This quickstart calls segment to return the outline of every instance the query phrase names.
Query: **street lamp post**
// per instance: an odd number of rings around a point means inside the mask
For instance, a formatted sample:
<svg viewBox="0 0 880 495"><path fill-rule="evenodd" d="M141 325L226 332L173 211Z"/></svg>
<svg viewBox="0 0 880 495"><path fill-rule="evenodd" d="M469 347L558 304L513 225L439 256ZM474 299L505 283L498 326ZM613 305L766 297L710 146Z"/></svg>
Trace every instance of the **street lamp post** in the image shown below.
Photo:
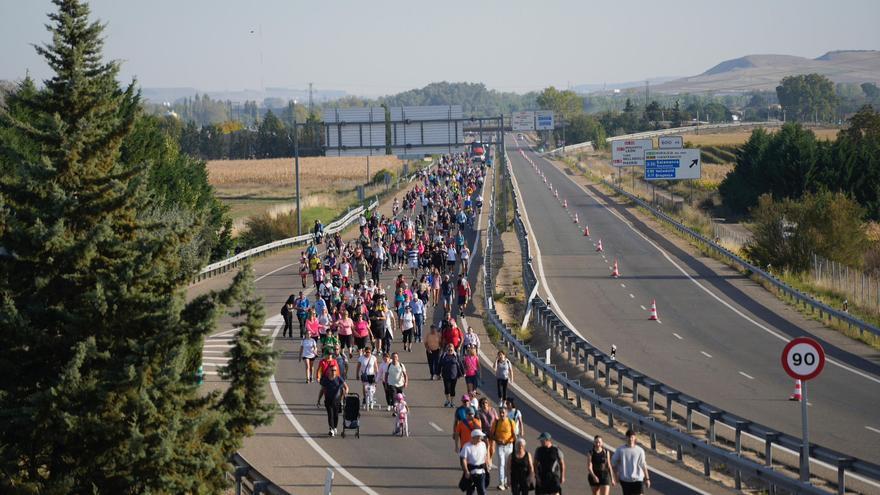
<svg viewBox="0 0 880 495"><path fill-rule="evenodd" d="M296 98L293 101L293 134L294 154L295 176L296 211L297 213L297 236L302 235L302 221L301 212L300 189L299 155L298 140L298 128L296 112Z"/></svg>

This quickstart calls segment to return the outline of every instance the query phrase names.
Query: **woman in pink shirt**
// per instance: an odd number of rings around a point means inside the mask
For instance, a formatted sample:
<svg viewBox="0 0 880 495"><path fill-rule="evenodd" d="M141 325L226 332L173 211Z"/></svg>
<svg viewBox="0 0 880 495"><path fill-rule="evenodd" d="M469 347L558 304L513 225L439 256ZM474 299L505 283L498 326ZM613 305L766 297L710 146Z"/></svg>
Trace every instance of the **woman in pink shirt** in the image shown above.
<svg viewBox="0 0 880 495"><path fill-rule="evenodd" d="M349 361L352 357L353 337L353 331L354 323L348 315L347 311L344 308L340 313L336 323L340 344L340 352L347 348L349 355Z"/></svg>
<svg viewBox="0 0 880 495"><path fill-rule="evenodd" d="M316 339L320 336L321 332L322 326L320 322L317 317L316 313L313 309L309 311L309 315L306 321L305 325L307 333L312 337Z"/></svg>
<svg viewBox="0 0 880 495"><path fill-rule="evenodd" d="M362 314L358 314L354 323L353 331L355 346L360 350L366 349L369 341L370 348L372 347L370 327L369 321L364 318Z"/></svg>
<svg viewBox="0 0 880 495"><path fill-rule="evenodd" d="M475 391L479 385L479 361L475 347L471 347L464 356L463 361L463 365L465 372L465 380L469 394Z"/></svg>

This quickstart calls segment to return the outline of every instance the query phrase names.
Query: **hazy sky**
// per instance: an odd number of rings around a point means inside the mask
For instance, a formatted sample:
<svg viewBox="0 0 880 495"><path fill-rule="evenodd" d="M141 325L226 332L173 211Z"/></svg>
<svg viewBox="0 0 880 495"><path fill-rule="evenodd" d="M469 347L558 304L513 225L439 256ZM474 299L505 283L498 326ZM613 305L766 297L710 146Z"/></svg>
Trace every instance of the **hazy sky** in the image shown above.
<svg viewBox="0 0 880 495"><path fill-rule="evenodd" d="M658 76L695 75L724 60L755 53L778 53L814 57L836 49L880 49L880 0L654 0L619 2L531 0L336 1L264 0L92 0L92 14L107 23L105 55L123 60L122 80L136 77L143 87L193 87L204 90L233 90L266 87L304 88L311 80L317 87L371 95L388 94L442 80L482 82L491 88L524 92L552 84L561 87L585 83L622 82ZM40 80L48 76L48 69L29 44L48 40L45 15L52 7L48 0L0 0L0 79L21 79L27 70Z"/></svg>

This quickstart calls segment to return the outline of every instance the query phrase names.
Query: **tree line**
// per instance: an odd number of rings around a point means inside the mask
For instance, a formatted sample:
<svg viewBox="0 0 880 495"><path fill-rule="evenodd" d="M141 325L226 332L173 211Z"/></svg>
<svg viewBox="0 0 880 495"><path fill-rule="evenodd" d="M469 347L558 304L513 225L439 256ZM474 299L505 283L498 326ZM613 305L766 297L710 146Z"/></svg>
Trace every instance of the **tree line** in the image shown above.
<svg viewBox="0 0 880 495"><path fill-rule="evenodd" d="M119 63L103 61L103 24L91 20L88 5L78 0L53 0L55 11L49 14L49 43L35 48L53 71L41 90L28 78L7 98L0 112L0 347L0 491L7 494L60 493L219 493L226 489L230 456L257 427L272 421L272 408L265 403L265 387L274 367L274 352L261 331L264 315L261 302L253 294L253 270L243 269L229 287L185 301L185 289L201 267L230 240L225 211L214 198L203 163L182 152L157 118L145 114L135 83L118 86ZM209 393L200 387L201 348L222 314L231 314L237 322L228 364L218 371L229 387Z"/></svg>

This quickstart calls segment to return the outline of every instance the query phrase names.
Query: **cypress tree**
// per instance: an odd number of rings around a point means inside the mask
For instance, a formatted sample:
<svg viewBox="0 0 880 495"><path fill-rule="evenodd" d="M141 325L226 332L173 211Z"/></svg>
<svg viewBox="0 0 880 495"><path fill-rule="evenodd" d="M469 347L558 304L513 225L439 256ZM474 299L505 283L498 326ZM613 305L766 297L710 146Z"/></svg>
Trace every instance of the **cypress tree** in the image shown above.
<svg viewBox="0 0 880 495"><path fill-rule="evenodd" d="M116 80L120 64L102 61L102 24L89 20L89 7L79 0L54 0L57 11L49 15L52 42L36 48L55 73L39 90L27 79L0 112L0 493L215 493L223 487L228 457L254 427L269 421L262 394L275 357L259 332L262 322L249 268L244 268L228 288L185 302L183 294L194 268L180 256L202 225L191 217L160 207L148 190L149 166L120 159L122 142L131 134L142 107L134 82L121 89ZM232 385L224 392L200 393L195 377L203 342L226 307L242 303L246 325L236 340L227 373Z"/></svg>

